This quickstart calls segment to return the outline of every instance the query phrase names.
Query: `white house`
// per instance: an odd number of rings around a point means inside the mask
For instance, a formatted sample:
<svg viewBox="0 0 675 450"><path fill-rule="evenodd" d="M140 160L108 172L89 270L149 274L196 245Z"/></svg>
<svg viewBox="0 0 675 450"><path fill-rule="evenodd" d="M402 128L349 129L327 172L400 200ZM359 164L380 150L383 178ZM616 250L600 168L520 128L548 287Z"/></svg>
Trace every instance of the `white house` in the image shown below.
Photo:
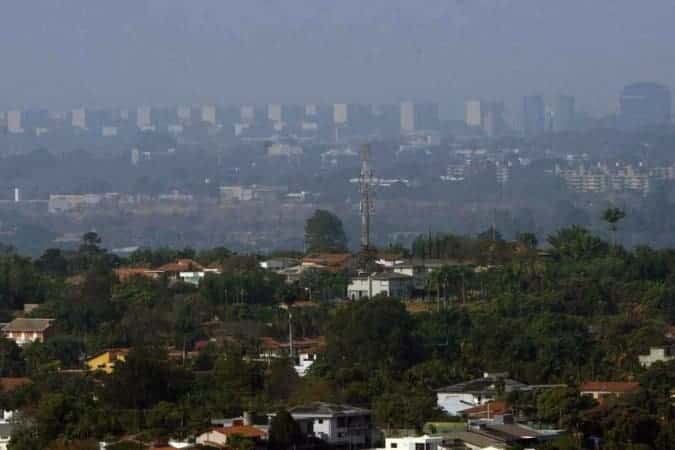
<svg viewBox="0 0 675 450"><path fill-rule="evenodd" d="M308 371L317 359L318 358L318 354L314 352L299 352L297 360L295 365L294 363L294 368L296 372L300 377L304 377Z"/></svg>
<svg viewBox="0 0 675 450"><path fill-rule="evenodd" d="M0 423L0 450L7 450L10 442L13 427L11 423Z"/></svg>
<svg viewBox="0 0 675 450"><path fill-rule="evenodd" d="M437 403L439 407L449 414L454 416L459 415L461 411L493 401L501 393L505 393L528 390L530 387L517 381L508 378L508 374L502 373L485 373L483 377L449 386L437 390Z"/></svg>
<svg viewBox="0 0 675 450"><path fill-rule="evenodd" d="M2 410L2 416L0 419L0 450L7 450L10 442L13 428L12 420L15 412L8 410Z"/></svg>
<svg viewBox="0 0 675 450"><path fill-rule="evenodd" d="M434 436L422 435L424 436L414 437L386 438L385 443L385 450L438 450L442 445L443 441L443 437L439 436Z"/></svg>
<svg viewBox="0 0 675 450"><path fill-rule="evenodd" d="M352 279L348 287L348 297L353 300L365 298L371 298L380 295L384 295L388 297L395 297L404 298L410 296L413 288L413 278L404 274L385 272L364 276L360 276Z"/></svg>
<svg viewBox="0 0 675 450"><path fill-rule="evenodd" d="M653 364L657 362L667 362L675 359L673 355L672 349L668 348L660 347L652 347L647 355L638 355L639 362L642 367L649 368Z"/></svg>
<svg viewBox="0 0 675 450"><path fill-rule="evenodd" d="M312 436L318 438L331 445L342 446L348 446L353 449L360 448L370 448L372 440L373 428L371 422L371 410L345 405L338 405L320 402L316 402L308 405L292 408L289 412L300 427L301 431L307 436Z"/></svg>

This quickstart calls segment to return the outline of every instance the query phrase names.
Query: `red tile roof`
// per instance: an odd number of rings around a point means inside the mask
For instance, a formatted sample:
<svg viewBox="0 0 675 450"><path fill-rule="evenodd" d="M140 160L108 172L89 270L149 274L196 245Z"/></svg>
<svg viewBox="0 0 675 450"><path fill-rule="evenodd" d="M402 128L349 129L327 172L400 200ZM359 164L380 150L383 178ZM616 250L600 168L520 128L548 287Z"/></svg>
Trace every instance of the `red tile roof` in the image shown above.
<svg viewBox="0 0 675 450"><path fill-rule="evenodd" d="M340 270L346 268L347 264L351 261L352 255L348 253L337 253L333 254L329 253L322 253L320 254L312 254L305 256L302 260L302 265L314 265L324 267L330 270Z"/></svg>
<svg viewBox="0 0 675 450"><path fill-rule="evenodd" d="M24 385L30 384L31 382L30 378L20 377L4 377L0 379L0 391L10 392Z"/></svg>
<svg viewBox="0 0 675 450"><path fill-rule="evenodd" d="M506 402L502 401L494 401L460 411L461 414L467 416L471 418L484 418L493 417L496 415L502 415L507 414L511 412L511 408Z"/></svg>
<svg viewBox="0 0 675 450"><path fill-rule="evenodd" d="M175 262L166 264L156 269L157 271L170 272L179 272L202 271L206 268L192 259L180 259Z"/></svg>
<svg viewBox="0 0 675 450"><path fill-rule="evenodd" d="M640 387L639 383L635 382L624 382L602 381L590 381L582 384L579 388L580 392L598 392L617 393L617 394L637 391Z"/></svg>
<svg viewBox="0 0 675 450"><path fill-rule="evenodd" d="M266 432L253 426L247 425L232 425L234 426L212 428L212 431L217 432L226 436L238 435L243 437L250 438L262 438L268 435Z"/></svg>

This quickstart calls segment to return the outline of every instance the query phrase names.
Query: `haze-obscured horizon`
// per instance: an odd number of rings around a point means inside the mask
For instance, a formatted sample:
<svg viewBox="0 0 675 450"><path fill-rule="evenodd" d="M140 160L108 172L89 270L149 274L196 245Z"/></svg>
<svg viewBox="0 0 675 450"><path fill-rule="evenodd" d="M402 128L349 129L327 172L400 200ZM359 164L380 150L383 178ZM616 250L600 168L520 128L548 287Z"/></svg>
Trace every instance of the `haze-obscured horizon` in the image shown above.
<svg viewBox="0 0 675 450"><path fill-rule="evenodd" d="M632 0L424 0L321 1L313 0L206 0L195 2L172 0L118 0L114 2L92 2L84 0L24 0L5 4L0 19L0 52L3 56L0 77L0 107L58 107L215 102L227 103L320 102L394 102L403 98L430 99L441 104L446 116L460 118L464 100L471 97L503 98L515 110L522 96L532 93L576 95L579 107L599 115L613 111L621 86L636 80L653 80L675 87L675 60L669 50L675 37L675 3L667 0L653 0L646 4Z"/></svg>

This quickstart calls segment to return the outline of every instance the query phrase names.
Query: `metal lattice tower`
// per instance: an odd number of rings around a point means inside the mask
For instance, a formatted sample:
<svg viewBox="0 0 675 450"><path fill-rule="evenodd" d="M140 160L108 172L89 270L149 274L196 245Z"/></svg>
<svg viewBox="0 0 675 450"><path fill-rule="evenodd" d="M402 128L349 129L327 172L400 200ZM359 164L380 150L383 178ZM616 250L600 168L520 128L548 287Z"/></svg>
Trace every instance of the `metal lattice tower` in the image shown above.
<svg viewBox="0 0 675 450"><path fill-rule="evenodd" d="M373 194L372 189L372 183L373 173L369 166L370 156L370 144L364 144L361 149L361 158L362 162L360 178L360 191L361 197L360 204L361 226L361 244L362 250L368 250L370 247L370 238L371 216L373 212L373 207L372 198Z"/></svg>

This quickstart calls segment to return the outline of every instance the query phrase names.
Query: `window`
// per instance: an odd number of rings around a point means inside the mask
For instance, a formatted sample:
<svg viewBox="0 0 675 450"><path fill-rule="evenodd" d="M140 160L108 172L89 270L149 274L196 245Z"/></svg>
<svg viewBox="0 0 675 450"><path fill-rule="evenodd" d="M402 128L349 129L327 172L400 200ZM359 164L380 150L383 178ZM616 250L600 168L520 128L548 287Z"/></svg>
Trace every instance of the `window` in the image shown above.
<svg viewBox="0 0 675 450"><path fill-rule="evenodd" d="M317 419L317 423L319 424L323 424L323 419Z"/></svg>
<svg viewBox="0 0 675 450"><path fill-rule="evenodd" d="M425 444L423 443L416 443L415 446L415 450L425 450Z"/></svg>
<svg viewBox="0 0 675 450"><path fill-rule="evenodd" d="M338 417L337 420L337 426L341 428L343 428L345 427L346 423L345 417Z"/></svg>
<svg viewBox="0 0 675 450"><path fill-rule="evenodd" d="M390 446L390 448L396 449L397 447L397 443L391 443Z"/></svg>

